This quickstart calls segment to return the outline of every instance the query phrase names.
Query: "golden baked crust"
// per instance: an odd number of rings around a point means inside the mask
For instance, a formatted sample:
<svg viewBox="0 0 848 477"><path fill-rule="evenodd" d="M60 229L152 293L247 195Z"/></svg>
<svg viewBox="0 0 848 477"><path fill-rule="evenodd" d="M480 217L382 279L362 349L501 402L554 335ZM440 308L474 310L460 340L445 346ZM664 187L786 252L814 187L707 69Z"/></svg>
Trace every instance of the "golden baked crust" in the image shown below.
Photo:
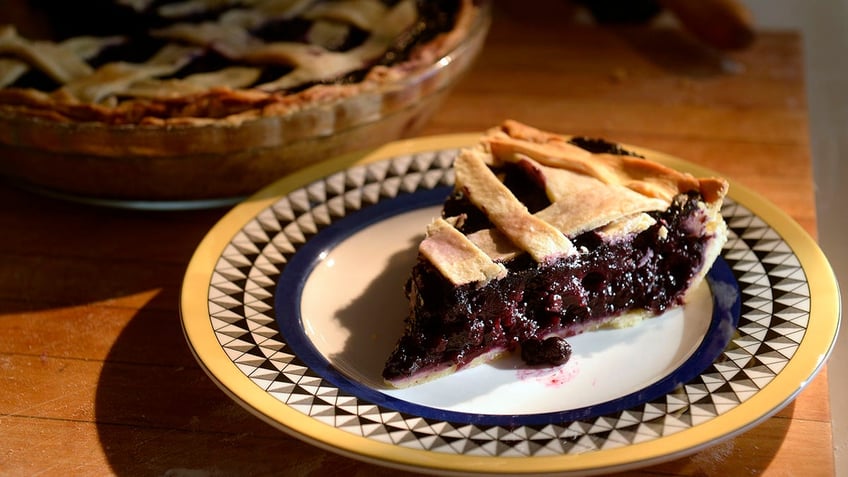
<svg viewBox="0 0 848 477"><path fill-rule="evenodd" d="M506 120L500 129L492 130L484 140L493 156L499 160L506 162L517 155L524 155L547 165L580 173L597 179L607 184L620 184L645 196L670 200L674 195L692 190L698 191L707 203L719 201L726 195L728 184L723 178L696 178L689 174L678 171L653 161L627 155L609 154L593 154L567 142L569 137L539 130L512 120Z"/></svg>
<svg viewBox="0 0 848 477"><path fill-rule="evenodd" d="M446 235L442 226L438 237L430 232L419 249L429 251L427 258L455 285L500 278L503 274L494 273L496 264L527 252L538 264L579 253L569 239L589 230L597 230L608 241L646 229L651 220L644 212L666 210L678 195L693 191L699 193L710 218L709 227L718 228L723 224L719 209L728 189L728 182L722 178L698 178L644 158L610 153L593 153L568 142L569 137L542 131L509 119L501 127L490 130L476 147L461 151L455 162L455 188L483 213L494 226L467 235L453 234L450 241L440 240ZM542 177L550 205L535 213L530 213L523 203L503 184L490 167L519 162Z"/></svg>

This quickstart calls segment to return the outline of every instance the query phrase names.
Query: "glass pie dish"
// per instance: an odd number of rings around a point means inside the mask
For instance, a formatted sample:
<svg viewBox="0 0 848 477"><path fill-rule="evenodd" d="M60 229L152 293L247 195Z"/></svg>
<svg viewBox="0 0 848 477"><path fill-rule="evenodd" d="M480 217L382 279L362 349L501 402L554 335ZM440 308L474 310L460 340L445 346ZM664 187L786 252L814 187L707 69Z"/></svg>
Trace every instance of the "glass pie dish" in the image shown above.
<svg viewBox="0 0 848 477"><path fill-rule="evenodd" d="M66 198L107 205L143 208L195 208L234 203L285 174L333 156L370 148L417 133L481 52L491 20L490 6L485 2L473 4L473 12L451 46L424 61L412 62L379 81L362 81L353 93L329 94L317 87L308 99L275 112L269 107L258 114L235 114L208 120L114 123L80 120L56 120L44 113L22 114L21 109L0 100L0 174L16 185ZM0 61L4 53L2 33L0 36Z"/></svg>

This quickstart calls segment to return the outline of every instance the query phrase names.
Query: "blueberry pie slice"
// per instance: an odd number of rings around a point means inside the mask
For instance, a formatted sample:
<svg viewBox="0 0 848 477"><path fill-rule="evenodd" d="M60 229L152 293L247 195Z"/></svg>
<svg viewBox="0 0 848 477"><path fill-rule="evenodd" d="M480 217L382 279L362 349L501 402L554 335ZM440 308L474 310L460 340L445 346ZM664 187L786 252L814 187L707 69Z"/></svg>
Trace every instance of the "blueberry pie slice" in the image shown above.
<svg viewBox="0 0 848 477"><path fill-rule="evenodd" d="M559 364L568 359L570 351L566 337L606 326L627 327L685 303L687 292L700 284L726 241L726 226L719 211L729 183L721 178L699 178L669 168L608 141L548 133L511 120L488 132L476 146L462 150L454 161L455 188L444 204L442 214L429 225L418 251L418 260L404 289L410 301L404 333L386 362L382 377L393 387L407 387L518 351L529 365Z"/></svg>

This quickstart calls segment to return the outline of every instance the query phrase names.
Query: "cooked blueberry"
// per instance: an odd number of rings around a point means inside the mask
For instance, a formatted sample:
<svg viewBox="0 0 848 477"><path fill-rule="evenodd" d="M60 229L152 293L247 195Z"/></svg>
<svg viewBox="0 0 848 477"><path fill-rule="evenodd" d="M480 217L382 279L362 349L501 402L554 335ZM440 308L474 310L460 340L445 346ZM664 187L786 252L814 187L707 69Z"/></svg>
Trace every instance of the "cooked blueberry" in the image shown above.
<svg viewBox="0 0 848 477"><path fill-rule="evenodd" d="M550 337L544 340L532 338L524 341L521 346L521 356L523 361L530 365L558 365L566 363L571 356L572 350L570 345L564 338L556 337Z"/></svg>

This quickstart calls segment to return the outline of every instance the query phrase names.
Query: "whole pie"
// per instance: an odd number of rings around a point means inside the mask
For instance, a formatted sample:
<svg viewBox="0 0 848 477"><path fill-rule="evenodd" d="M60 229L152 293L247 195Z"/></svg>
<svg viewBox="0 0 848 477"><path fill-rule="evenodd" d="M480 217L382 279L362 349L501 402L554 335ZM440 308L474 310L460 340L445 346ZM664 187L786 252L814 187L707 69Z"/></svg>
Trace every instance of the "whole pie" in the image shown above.
<svg viewBox="0 0 848 477"><path fill-rule="evenodd" d="M670 168L608 141L551 134L511 120L485 134L477 146L462 150L454 160L455 188L444 204L442 214L429 225L418 250L418 260L404 289L410 301L403 334L387 361L382 375L391 386L403 387L419 383L520 350L522 359L529 365L557 365L568 360L571 350L564 338L606 326L630 326L684 304L689 291L700 285L726 240L726 225L719 211L729 186L723 178L697 178Z"/></svg>
<svg viewBox="0 0 848 477"><path fill-rule="evenodd" d="M486 3L466 0L92 0L85 5L57 0L12 1L0 16L0 173L30 180L39 185L115 197L190 198L247 194L285 173L313 161L350 150L370 147L415 132L480 48L488 23Z"/></svg>

